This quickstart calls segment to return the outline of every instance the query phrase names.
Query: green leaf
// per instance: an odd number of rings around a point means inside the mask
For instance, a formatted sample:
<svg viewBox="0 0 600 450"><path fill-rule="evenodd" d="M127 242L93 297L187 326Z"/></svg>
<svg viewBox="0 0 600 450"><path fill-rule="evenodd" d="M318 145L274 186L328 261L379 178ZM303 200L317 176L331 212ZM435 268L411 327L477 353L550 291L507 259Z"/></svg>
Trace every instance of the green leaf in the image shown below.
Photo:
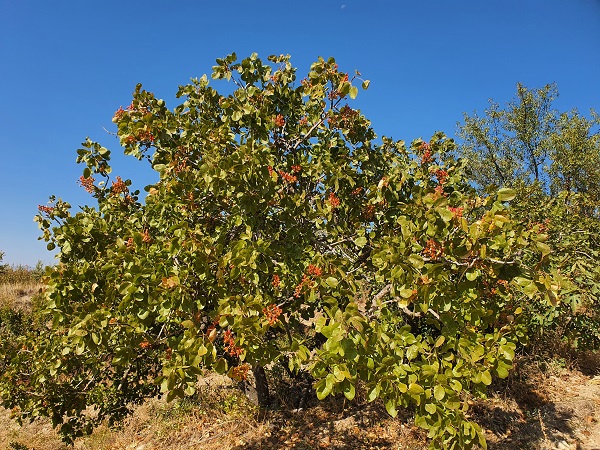
<svg viewBox="0 0 600 450"><path fill-rule="evenodd" d="M362 87L365 91L366 90L368 89L370 84L370 80L366 80L362 82Z"/></svg>
<svg viewBox="0 0 600 450"><path fill-rule="evenodd" d="M450 387L456 392L461 392L463 388L462 384L458 380L454 379L451 379L449 382Z"/></svg>
<svg viewBox="0 0 600 450"><path fill-rule="evenodd" d="M320 401L324 399L331 393L332 387L331 385L326 382L328 381L324 378L320 380L315 384L315 389L317 397Z"/></svg>
<svg viewBox="0 0 600 450"><path fill-rule="evenodd" d="M480 271L477 269L471 269L466 272L466 278L470 281L475 281L480 275Z"/></svg>
<svg viewBox="0 0 600 450"><path fill-rule="evenodd" d="M334 277L328 277L325 281L329 287L333 288L337 287L338 283L339 283L337 279Z"/></svg>
<svg viewBox="0 0 600 450"><path fill-rule="evenodd" d="M436 341L434 345L435 348L437 348L441 346L445 341L445 337L444 335L440 335Z"/></svg>
<svg viewBox="0 0 600 450"><path fill-rule="evenodd" d="M396 405L396 401L393 399L389 399L385 402L385 406L386 410L391 417L395 418L397 415Z"/></svg>
<svg viewBox="0 0 600 450"><path fill-rule="evenodd" d="M485 370L485 371L481 373L481 379L482 383L488 386L492 383L492 377L490 372L488 371L490 370Z"/></svg>
<svg viewBox="0 0 600 450"><path fill-rule="evenodd" d="M360 248L364 247L367 243L367 238L363 236L361 236L354 241L355 245L356 245Z"/></svg>
<svg viewBox="0 0 600 450"><path fill-rule="evenodd" d="M343 393L346 398L350 401L354 399L355 395L355 387L350 380L345 379L343 387Z"/></svg>
<svg viewBox="0 0 600 450"><path fill-rule="evenodd" d="M437 206L436 211L440 216L444 222L451 222L453 219L454 215L448 208L444 207L438 207Z"/></svg>
<svg viewBox="0 0 600 450"><path fill-rule="evenodd" d="M219 358L213 365L213 369L219 374L224 374L228 371L228 366L227 361L223 358Z"/></svg>
<svg viewBox="0 0 600 450"><path fill-rule="evenodd" d="M424 264L424 261L421 255L416 254L412 254L408 257L408 261L414 268L419 269L423 268Z"/></svg>
<svg viewBox="0 0 600 450"><path fill-rule="evenodd" d="M503 379L508 377L509 373L508 369L510 368L504 364L500 363L498 363L498 367L496 369L496 373L497 373L499 377Z"/></svg>
<svg viewBox="0 0 600 450"><path fill-rule="evenodd" d="M507 360L511 361L513 360L515 355L514 350L514 345L512 345L504 344L499 347L499 349L503 357Z"/></svg>
<svg viewBox="0 0 600 450"><path fill-rule="evenodd" d="M407 299L413 297L415 294L416 293L412 290L414 289L406 288L401 288L399 292L400 296L405 299Z"/></svg>
<svg viewBox="0 0 600 450"><path fill-rule="evenodd" d="M234 122L235 122L239 121L242 117L242 111L238 110L236 110L232 113L231 117Z"/></svg>
<svg viewBox="0 0 600 450"><path fill-rule="evenodd" d="M351 99L355 99L358 93L358 88L354 86L351 86L349 90L349 95Z"/></svg>
<svg viewBox="0 0 600 450"><path fill-rule="evenodd" d="M367 396L368 401L371 402L378 398L380 393L381 387L379 383L377 383L369 389Z"/></svg>
<svg viewBox="0 0 600 450"><path fill-rule="evenodd" d="M513 200L516 195L516 191L514 189L508 188L503 188L498 191L497 197L498 201L509 201Z"/></svg>
<svg viewBox="0 0 600 450"><path fill-rule="evenodd" d="M412 395L419 395L423 393L424 393L424 388L420 385L416 383L411 383L408 388L408 390L407 392Z"/></svg>
<svg viewBox="0 0 600 450"><path fill-rule="evenodd" d="M434 398L439 401L443 400L446 394L444 387L438 384L434 388Z"/></svg>
<svg viewBox="0 0 600 450"><path fill-rule="evenodd" d="M524 293L531 299L538 293L538 289L535 283L534 282L530 282L523 290Z"/></svg>
<svg viewBox="0 0 600 450"><path fill-rule="evenodd" d="M535 244L537 249L542 253L542 256L545 256L551 253L551 249L550 246L542 242L536 242Z"/></svg>
<svg viewBox="0 0 600 450"><path fill-rule="evenodd" d="M409 361L414 359L418 356L420 348L421 347L417 344L412 344L406 351L406 356Z"/></svg>
<svg viewBox="0 0 600 450"><path fill-rule="evenodd" d="M333 374L337 382L341 382L345 380L345 375L343 371L341 370L340 369L338 365L335 365L333 368Z"/></svg>
<svg viewBox="0 0 600 450"><path fill-rule="evenodd" d="M437 408L435 404L431 403L427 403L425 406L425 410L429 413L431 414L435 414L437 410Z"/></svg>

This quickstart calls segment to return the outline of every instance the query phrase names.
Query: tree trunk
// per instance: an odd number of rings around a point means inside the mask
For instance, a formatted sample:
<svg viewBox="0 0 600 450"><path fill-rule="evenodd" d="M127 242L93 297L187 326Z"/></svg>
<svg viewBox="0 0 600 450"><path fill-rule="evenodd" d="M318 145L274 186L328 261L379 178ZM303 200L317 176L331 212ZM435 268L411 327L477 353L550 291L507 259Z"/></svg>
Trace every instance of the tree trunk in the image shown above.
<svg viewBox="0 0 600 450"><path fill-rule="evenodd" d="M252 369L255 381L256 387L256 392L258 404L261 407L266 407L270 405L271 401L269 391L268 382L264 368L260 365L255 365Z"/></svg>

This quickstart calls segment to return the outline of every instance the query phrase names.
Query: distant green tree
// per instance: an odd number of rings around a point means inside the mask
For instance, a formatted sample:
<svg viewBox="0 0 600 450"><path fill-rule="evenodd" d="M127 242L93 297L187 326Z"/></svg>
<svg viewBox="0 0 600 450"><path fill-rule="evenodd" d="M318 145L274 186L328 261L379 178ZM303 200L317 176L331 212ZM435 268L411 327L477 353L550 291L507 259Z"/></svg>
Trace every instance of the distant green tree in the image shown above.
<svg viewBox="0 0 600 450"><path fill-rule="evenodd" d="M462 141L459 150L460 155L467 159L471 177L481 191L503 187L516 188L517 195L511 206L518 217L527 222L540 224L549 237L548 243L554 251L547 257L551 266L570 280L570 289L564 292L559 306L554 308L545 303L525 302L529 312L530 325L540 332L551 329L563 334L572 344L595 348L600 347L600 301L599 296L600 270L596 262L600 254L600 119L593 110L588 118L576 111L560 112L553 108L553 101L559 96L556 85L547 85L540 89L529 89L518 83L516 96L503 107L490 100L490 106L482 116L465 114L463 122L458 125L458 134Z"/></svg>

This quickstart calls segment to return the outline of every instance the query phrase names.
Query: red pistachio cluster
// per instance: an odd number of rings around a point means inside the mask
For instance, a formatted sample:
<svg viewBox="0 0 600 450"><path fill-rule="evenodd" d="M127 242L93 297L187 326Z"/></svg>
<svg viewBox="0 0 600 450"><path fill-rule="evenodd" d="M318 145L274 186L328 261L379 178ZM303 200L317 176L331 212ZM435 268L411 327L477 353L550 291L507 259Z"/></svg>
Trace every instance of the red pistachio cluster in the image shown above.
<svg viewBox="0 0 600 450"><path fill-rule="evenodd" d="M312 86L312 82L306 78L303 78L300 83L301 83L302 86L306 87L310 87Z"/></svg>
<svg viewBox="0 0 600 450"><path fill-rule="evenodd" d="M539 232L544 233L545 233L548 231L550 223L550 220L546 218L544 222L538 222L533 225L535 226L537 225Z"/></svg>
<svg viewBox="0 0 600 450"><path fill-rule="evenodd" d="M422 153L421 160L421 164L423 165L429 163L433 161L433 157L431 152L431 148L429 143L423 142L420 146L420 150Z"/></svg>
<svg viewBox="0 0 600 450"><path fill-rule="evenodd" d="M132 101L130 105L127 108L128 111L137 112L142 114L146 114L148 113L148 109L144 106L139 106L136 108L133 101Z"/></svg>
<svg viewBox="0 0 600 450"><path fill-rule="evenodd" d="M343 97L342 93L340 91L336 90L331 90L328 94L328 99L331 100L335 100L335 99Z"/></svg>
<svg viewBox="0 0 600 450"><path fill-rule="evenodd" d="M275 274L273 276L272 284L274 288L278 288L280 285L280 279L279 275Z"/></svg>
<svg viewBox="0 0 600 450"><path fill-rule="evenodd" d="M124 116L125 112L125 111L121 106L115 113L113 117L113 122L117 122Z"/></svg>
<svg viewBox="0 0 600 450"><path fill-rule="evenodd" d="M310 287L314 286L314 282L310 277L320 277L323 273L323 269L319 267L311 264L307 268L307 273L303 275L301 282L296 286L294 293L294 297L298 298L300 295L305 285L306 286Z"/></svg>
<svg viewBox="0 0 600 450"><path fill-rule="evenodd" d="M268 166L269 177L273 175L273 173L278 173L281 177L286 183L293 183L297 182L298 178L296 174L298 174L302 169L300 165L292 165L291 168L292 172L288 172L281 170L275 171L272 166Z"/></svg>
<svg viewBox="0 0 600 450"><path fill-rule="evenodd" d="M461 207L448 207L449 211L452 212L453 215L455 219L459 219L462 218L464 209Z"/></svg>
<svg viewBox="0 0 600 450"><path fill-rule="evenodd" d="M312 264L309 264L309 265L307 269L307 273L310 275L318 277L322 275L323 271L322 268L319 267Z"/></svg>
<svg viewBox="0 0 600 450"><path fill-rule="evenodd" d="M117 176L115 181L112 182L111 193L114 195L119 195L119 194L128 192L128 189L125 182L122 180L120 176Z"/></svg>
<svg viewBox="0 0 600 450"><path fill-rule="evenodd" d="M284 126L286 122L284 116L280 114L279 114L274 118L274 122L277 127L282 127Z"/></svg>
<svg viewBox="0 0 600 450"><path fill-rule="evenodd" d="M225 346L225 351L231 356L239 356L243 353L243 349L235 345L235 340L231 331L232 330L226 330L224 334L223 339Z"/></svg>
<svg viewBox="0 0 600 450"><path fill-rule="evenodd" d="M299 298L303 288L305 285L309 285L311 282L309 277L305 274L304 273L302 280L296 287L294 291L294 296L295 298Z"/></svg>
<svg viewBox="0 0 600 450"><path fill-rule="evenodd" d="M366 220L371 220L374 218L376 210L375 206L371 204L367 204L364 209L363 211L363 215Z"/></svg>
<svg viewBox="0 0 600 450"><path fill-rule="evenodd" d="M172 167L175 174L178 174L182 172L187 169L188 158L179 154L176 154L170 164L171 168Z"/></svg>
<svg viewBox="0 0 600 450"><path fill-rule="evenodd" d="M332 208L336 208L340 205L340 201L334 192L330 193L327 200L331 206Z"/></svg>
<svg viewBox="0 0 600 450"><path fill-rule="evenodd" d="M447 180L448 176L448 172L447 171L442 169L439 169L435 171L435 175L438 180L439 184L444 185Z"/></svg>
<svg viewBox="0 0 600 450"><path fill-rule="evenodd" d="M283 178L285 182L290 183L295 183L297 180L297 176L287 172L280 170L279 173L279 175Z"/></svg>
<svg viewBox="0 0 600 450"><path fill-rule="evenodd" d="M156 140L155 139L154 135L149 131L145 130L146 131L141 131L138 136L131 135L127 136L124 140L126 144L133 144L136 142L148 142L152 143Z"/></svg>
<svg viewBox="0 0 600 450"><path fill-rule="evenodd" d="M443 255L443 249L441 245L434 240L430 238L427 242L426 247L423 251L423 255L432 259L436 259Z"/></svg>
<svg viewBox="0 0 600 450"><path fill-rule="evenodd" d="M42 205L38 205L38 211L44 214L50 215L54 210L54 207L46 206Z"/></svg>
<svg viewBox="0 0 600 450"><path fill-rule="evenodd" d="M507 289L508 289L509 283L508 281L503 279L499 279L497 282L502 288Z"/></svg>
<svg viewBox="0 0 600 450"><path fill-rule="evenodd" d="M142 242L146 243L150 243L152 240L152 238L149 233L148 230L144 230L143 234L142 235Z"/></svg>
<svg viewBox="0 0 600 450"><path fill-rule="evenodd" d="M277 305L273 304L268 306L263 309L263 313L267 318L269 322L269 325L273 325L277 322L278 318L282 313L282 309Z"/></svg>
<svg viewBox="0 0 600 450"><path fill-rule="evenodd" d="M146 130L139 133L137 140L138 140L142 142L153 142L155 141L155 137L154 136L150 131Z"/></svg>
<svg viewBox="0 0 600 450"><path fill-rule="evenodd" d="M234 367L231 370L231 378L232 378L237 381L241 381L246 380L251 367L249 363L244 363L244 364Z"/></svg>
<svg viewBox="0 0 600 450"><path fill-rule="evenodd" d="M79 177L78 184L79 184L89 193L94 193L95 191L95 187L93 183L94 183L95 179L91 176L86 178L83 175Z"/></svg>
<svg viewBox="0 0 600 450"><path fill-rule="evenodd" d="M349 106L345 104L337 114L332 111L329 113L328 120L329 126L333 128L337 127L346 128L351 128L354 120L360 113Z"/></svg>
<svg viewBox="0 0 600 450"><path fill-rule="evenodd" d="M206 329L206 334L211 342L213 342L216 336L216 327L219 323L220 319L220 316L217 316L210 326Z"/></svg>

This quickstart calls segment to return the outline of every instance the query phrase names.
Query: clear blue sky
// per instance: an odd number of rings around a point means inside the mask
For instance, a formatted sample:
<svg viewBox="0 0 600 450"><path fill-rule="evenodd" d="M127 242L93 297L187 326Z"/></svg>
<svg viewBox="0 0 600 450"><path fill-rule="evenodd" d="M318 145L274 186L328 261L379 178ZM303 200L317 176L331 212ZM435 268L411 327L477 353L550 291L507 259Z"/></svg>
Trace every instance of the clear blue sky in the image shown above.
<svg viewBox="0 0 600 450"><path fill-rule="evenodd" d="M561 96L555 105L563 111L575 107L587 114L590 108L600 109L600 0L490 0L366 1L356 0L248 1L112 0L94 1L0 0L0 250L5 251L5 263L34 265L39 260L52 264L53 257L37 239L38 229L32 219L40 205L53 193L75 206L89 203L90 198L76 183L82 168L75 163L76 150L87 135L101 142L114 153L114 174L131 179L140 188L154 180L146 166L122 155L115 138L102 129L115 130L110 118L120 105L128 105L135 84L139 82L175 107L177 86L210 71L215 59L234 51L241 57L257 51L261 57L289 52L301 76L318 56L335 56L342 71L360 70L371 82L371 88L353 103L370 118L377 133L408 140L442 130L452 136L463 112L483 111L490 97L502 103L513 97L517 81L533 88L556 81Z"/></svg>

